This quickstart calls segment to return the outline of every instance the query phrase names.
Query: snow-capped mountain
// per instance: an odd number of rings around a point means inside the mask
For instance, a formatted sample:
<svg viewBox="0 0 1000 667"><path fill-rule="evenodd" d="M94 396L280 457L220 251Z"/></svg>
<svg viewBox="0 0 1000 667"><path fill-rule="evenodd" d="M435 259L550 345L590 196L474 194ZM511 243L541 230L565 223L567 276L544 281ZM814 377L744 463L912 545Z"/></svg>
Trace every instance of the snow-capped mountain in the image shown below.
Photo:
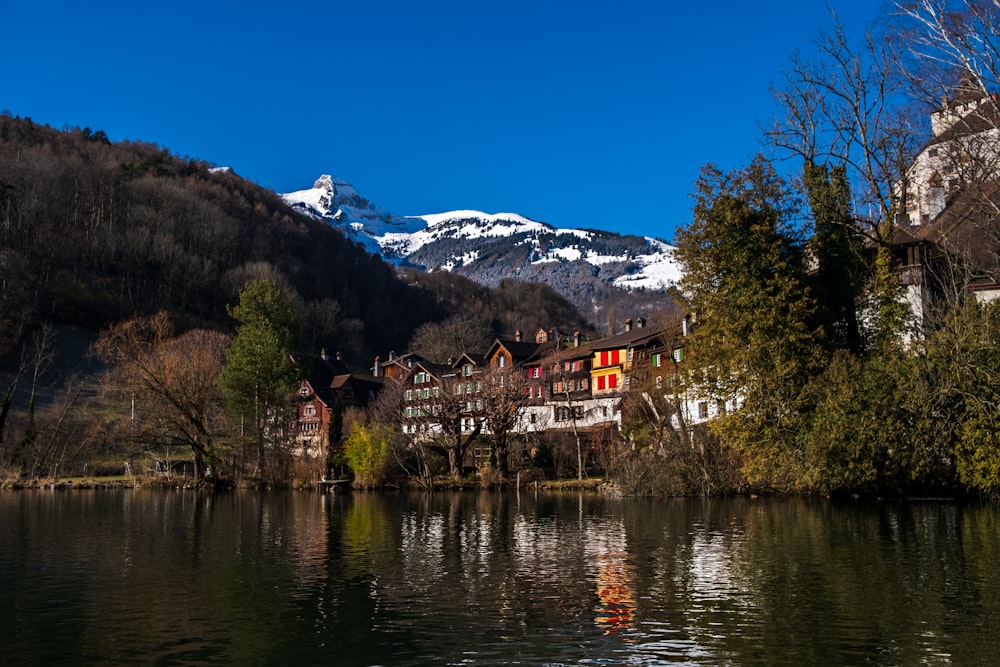
<svg viewBox="0 0 1000 667"><path fill-rule="evenodd" d="M568 298L593 321L600 325L609 301L626 301L634 311L670 307L663 291L681 276L673 255L673 247L657 239L590 230L562 229L512 213L490 214L469 210L419 216L400 217L372 204L347 183L324 174L312 188L282 195L286 202L297 209L335 225L371 251L395 263L429 270L440 268L460 273L489 286L507 277L547 283Z"/></svg>
<svg viewBox="0 0 1000 667"><path fill-rule="evenodd" d="M281 195L290 206L316 218L323 219L341 229L353 239L362 243L373 253L386 256L387 252L380 239L388 235L401 238L419 232L427 225L419 219L400 217L374 205L349 184L329 175L321 175L312 188ZM395 256L386 259L399 259Z"/></svg>

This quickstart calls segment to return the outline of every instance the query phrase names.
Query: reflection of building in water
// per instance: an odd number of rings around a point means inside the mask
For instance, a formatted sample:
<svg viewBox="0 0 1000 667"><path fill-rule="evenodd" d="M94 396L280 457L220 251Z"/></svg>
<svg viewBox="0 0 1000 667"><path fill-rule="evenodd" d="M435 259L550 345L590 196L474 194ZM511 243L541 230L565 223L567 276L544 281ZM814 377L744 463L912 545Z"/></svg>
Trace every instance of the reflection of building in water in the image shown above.
<svg viewBox="0 0 1000 667"><path fill-rule="evenodd" d="M326 506L330 502L324 494L294 494L292 502L292 509L288 517L277 517L272 521L266 512L263 523L265 530L273 530L273 535L269 535L269 540L276 544L283 542L288 542L291 559L291 565L296 581L295 596L307 599L329 578L327 567L329 559L329 526Z"/></svg>
<svg viewBox="0 0 1000 667"><path fill-rule="evenodd" d="M597 589L600 603L596 608L597 615L595 619L596 624L610 634L632 627L635 603L625 560L625 554L622 550L600 554L595 558L598 569L597 578Z"/></svg>

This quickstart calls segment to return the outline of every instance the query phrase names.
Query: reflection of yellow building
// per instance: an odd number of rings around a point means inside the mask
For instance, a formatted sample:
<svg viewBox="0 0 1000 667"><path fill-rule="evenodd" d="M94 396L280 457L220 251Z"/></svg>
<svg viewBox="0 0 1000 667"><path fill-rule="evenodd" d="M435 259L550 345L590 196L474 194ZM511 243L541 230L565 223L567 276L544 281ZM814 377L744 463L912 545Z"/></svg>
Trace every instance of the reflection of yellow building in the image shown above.
<svg viewBox="0 0 1000 667"><path fill-rule="evenodd" d="M595 560L598 566L597 586L600 603L596 608L595 623L609 634L632 627L635 604L624 559L624 552L611 552L598 555Z"/></svg>

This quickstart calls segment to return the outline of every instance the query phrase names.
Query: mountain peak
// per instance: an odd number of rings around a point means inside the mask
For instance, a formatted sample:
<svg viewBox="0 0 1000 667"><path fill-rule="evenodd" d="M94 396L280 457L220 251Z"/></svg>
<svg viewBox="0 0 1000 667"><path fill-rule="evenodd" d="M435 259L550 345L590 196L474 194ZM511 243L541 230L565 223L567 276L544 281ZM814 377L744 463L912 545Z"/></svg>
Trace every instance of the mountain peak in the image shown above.
<svg viewBox="0 0 1000 667"><path fill-rule="evenodd" d="M328 174L323 174L315 182L312 189L325 190L334 193L334 180L332 176Z"/></svg>
<svg viewBox="0 0 1000 667"><path fill-rule="evenodd" d="M647 292L649 302L662 302L662 288L676 282L680 274L670 245L648 237L626 236L593 230L563 229L513 213L487 213L476 210L463 210L403 218L372 204L347 183L322 174L312 189L283 195L286 202L330 223L387 260L429 270L440 268L461 273L487 286L507 277L551 284L597 323L603 316L598 300L621 300L626 292Z"/></svg>

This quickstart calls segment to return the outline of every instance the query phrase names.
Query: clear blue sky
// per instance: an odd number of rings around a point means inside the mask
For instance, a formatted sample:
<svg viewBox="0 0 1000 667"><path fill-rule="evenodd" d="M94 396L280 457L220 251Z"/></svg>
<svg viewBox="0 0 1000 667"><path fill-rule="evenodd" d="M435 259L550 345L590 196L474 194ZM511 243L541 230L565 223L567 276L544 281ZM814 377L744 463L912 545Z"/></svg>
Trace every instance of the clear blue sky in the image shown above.
<svg viewBox="0 0 1000 667"><path fill-rule="evenodd" d="M307 188L323 172L345 179L375 203L395 213L411 216L464 208L515 213L564 227L588 227L671 238L675 227L689 220L693 183L702 164L713 162L727 168L744 165L760 147L758 127L775 114L769 90L795 49L804 48L830 17L827 3L814 0L645 2L438 0L284 1L68 2L8 2L0 48L0 109L56 127L88 126L113 138L150 141L181 155L207 160L280 192ZM831 0L830 4L850 28L859 30L878 12L875 0Z"/></svg>

